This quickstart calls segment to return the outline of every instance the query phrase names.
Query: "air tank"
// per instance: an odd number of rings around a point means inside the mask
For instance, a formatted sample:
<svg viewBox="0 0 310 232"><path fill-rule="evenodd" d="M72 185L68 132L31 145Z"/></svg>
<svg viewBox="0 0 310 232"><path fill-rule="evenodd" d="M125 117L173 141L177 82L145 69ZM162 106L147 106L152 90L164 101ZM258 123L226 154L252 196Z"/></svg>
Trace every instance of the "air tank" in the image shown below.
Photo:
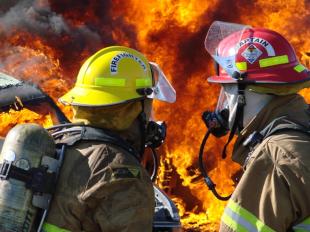
<svg viewBox="0 0 310 232"><path fill-rule="evenodd" d="M11 129L5 138L0 156L0 164L13 165L22 169L27 170L38 167L42 164L41 162L44 157L54 157L55 153L55 144L53 139L44 128L36 124L20 124ZM34 231L34 224L37 214L38 208L32 205L33 195L32 190L26 188L25 182L12 178L6 178L5 173L2 169L0 183L0 231L11 232L27 232Z"/></svg>

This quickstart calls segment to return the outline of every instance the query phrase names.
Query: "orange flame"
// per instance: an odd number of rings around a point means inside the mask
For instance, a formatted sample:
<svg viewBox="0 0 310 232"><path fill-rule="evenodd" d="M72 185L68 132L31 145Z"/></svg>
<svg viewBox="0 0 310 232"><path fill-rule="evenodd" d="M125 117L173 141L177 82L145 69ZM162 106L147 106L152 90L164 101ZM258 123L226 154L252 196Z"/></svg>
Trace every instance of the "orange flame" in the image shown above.
<svg viewBox="0 0 310 232"><path fill-rule="evenodd" d="M45 127L48 127L53 125L53 121L52 120L51 115L47 114L48 115L41 115L26 108L24 108L19 111L14 110L10 108L9 112L4 112L0 113L0 136L5 136L7 133L14 125L24 123L36 123L40 124Z"/></svg>

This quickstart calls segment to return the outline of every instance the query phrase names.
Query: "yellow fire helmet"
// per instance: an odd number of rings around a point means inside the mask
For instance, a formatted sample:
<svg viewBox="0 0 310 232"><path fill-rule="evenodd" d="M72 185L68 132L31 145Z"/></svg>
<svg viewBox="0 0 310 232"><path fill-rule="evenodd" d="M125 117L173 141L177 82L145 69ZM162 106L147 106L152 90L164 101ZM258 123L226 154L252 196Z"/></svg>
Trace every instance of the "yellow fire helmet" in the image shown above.
<svg viewBox="0 0 310 232"><path fill-rule="evenodd" d="M176 100L176 92L158 65L147 60L141 53L133 49L122 46L110 46L99 51L87 59L80 69L75 86L66 94L59 99L62 104L80 106L90 106L94 107L101 106L107 106L119 104L135 100L146 98L158 99L164 101L172 103Z"/></svg>

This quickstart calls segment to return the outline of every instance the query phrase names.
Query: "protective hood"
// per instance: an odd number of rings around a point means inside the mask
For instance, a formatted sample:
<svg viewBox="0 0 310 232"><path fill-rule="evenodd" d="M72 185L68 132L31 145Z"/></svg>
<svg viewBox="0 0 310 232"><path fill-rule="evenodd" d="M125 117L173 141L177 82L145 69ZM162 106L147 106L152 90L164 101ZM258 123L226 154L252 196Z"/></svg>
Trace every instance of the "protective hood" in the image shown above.
<svg viewBox="0 0 310 232"><path fill-rule="evenodd" d="M92 126L96 127L109 129L115 131L120 131L128 129L133 122L138 116L142 110L141 103L139 101L131 102L114 106L104 107L95 107L73 106L74 117L73 120L74 123L81 123Z"/></svg>

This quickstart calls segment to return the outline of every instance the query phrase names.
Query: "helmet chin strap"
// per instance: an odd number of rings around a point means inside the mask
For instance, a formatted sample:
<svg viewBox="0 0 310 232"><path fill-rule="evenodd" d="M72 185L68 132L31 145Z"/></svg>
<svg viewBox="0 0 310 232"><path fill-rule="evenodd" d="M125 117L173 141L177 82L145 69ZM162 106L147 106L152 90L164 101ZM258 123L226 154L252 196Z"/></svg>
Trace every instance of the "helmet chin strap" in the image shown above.
<svg viewBox="0 0 310 232"><path fill-rule="evenodd" d="M139 155L140 153L140 158L142 159L145 149L145 140L146 136L147 124L146 113L144 111L144 100L141 100L141 106L142 110L140 114L138 116L140 131L141 135L140 148Z"/></svg>
<svg viewBox="0 0 310 232"><path fill-rule="evenodd" d="M230 132L229 137L225 145L224 146L222 153L222 158L225 159L227 155L226 152L227 148L237 131L241 131L243 128L244 108L245 104L246 106L245 96L245 92L246 84L241 80L246 77L246 73L239 73L235 72L233 75L233 76L237 76L238 81L237 82L238 91L237 102L237 106L235 119Z"/></svg>

